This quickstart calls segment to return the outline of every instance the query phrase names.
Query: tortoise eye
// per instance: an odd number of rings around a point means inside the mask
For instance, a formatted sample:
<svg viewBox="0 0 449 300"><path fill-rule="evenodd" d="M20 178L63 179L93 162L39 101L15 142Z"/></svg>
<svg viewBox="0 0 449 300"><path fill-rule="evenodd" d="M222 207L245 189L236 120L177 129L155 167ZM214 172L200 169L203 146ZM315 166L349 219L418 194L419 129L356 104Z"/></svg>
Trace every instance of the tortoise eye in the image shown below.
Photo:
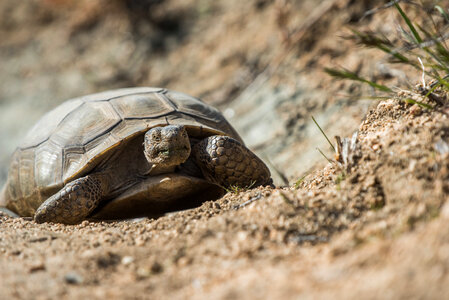
<svg viewBox="0 0 449 300"><path fill-rule="evenodd" d="M160 131L156 129L152 129L152 130L146 133L145 136L145 141L150 143L153 142L157 142L161 141L161 135Z"/></svg>

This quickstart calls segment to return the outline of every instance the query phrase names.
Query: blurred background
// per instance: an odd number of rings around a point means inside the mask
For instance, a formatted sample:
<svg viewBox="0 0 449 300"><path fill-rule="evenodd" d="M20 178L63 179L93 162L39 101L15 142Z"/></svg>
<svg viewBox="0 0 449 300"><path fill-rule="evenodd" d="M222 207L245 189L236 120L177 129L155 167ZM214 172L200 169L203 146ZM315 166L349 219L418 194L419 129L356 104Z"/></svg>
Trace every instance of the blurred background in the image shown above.
<svg viewBox="0 0 449 300"><path fill-rule="evenodd" d="M354 46L353 41L343 38L346 26L366 26L387 34L393 32L397 15L390 11L381 11L375 21L369 16L362 19L365 12L385 1L313 0L296 1L280 0L38 0L1 0L0 5L0 187L4 183L11 154L29 129L43 114L66 99L104 90L137 86L158 86L180 91L198 97L220 109L241 135L249 147L258 153L271 168L276 185L290 184L317 164L327 163L315 148L319 147L332 157L326 141L312 121L312 115L331 138L335 135L349 136L357 128L372 102L355 100L361 93L360 86L349 82L335 84L335 80L323 72L324 67L340 66L363 71L372 79L393 81L399 85L412 81L405 73L384 63L380 54L366 49L349 52L349 48Z"/></svg>

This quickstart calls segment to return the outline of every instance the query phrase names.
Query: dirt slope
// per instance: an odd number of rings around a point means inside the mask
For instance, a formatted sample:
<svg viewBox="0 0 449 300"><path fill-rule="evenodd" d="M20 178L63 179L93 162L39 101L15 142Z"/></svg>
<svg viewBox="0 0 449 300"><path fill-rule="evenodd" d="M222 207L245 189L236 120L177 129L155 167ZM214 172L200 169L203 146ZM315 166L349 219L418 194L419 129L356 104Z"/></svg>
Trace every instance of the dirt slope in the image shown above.
<svg viewBox="0 0 449 300"><path fill-rule="evenodd" d="M107 223L83 223L75 226L36 224L29 220L1 217L2 237L0 241L1 261L1 290L4 298L34 298L102 298L106 296L120 298L236 298L327 298L333 295L339 298L444 298L449 296L447 271L449 252L447 221L449 214L447 199L449 169L447 136L449 128L448 108L430 112L389 99L370 112L360 129L355 163L343 177L342 169L330 165L310 175L295 188L260 188L238 193L230 193L216 202L206 202L199 208L170 214L155 220L144 219Z"/></svg>
<svg viewBox="0 0 449 300"><path fill-rule="evenodd" d="M208 1L196 0L174 1L118 0L112 1L36 0L16 1L6 0L0 3L0 123L0 185L5 181L10 156L27 131L46 111L69 98L109 89L133 86L161 86L191 94L218 106L241 134L247 144L270 163L271 169L280 169L289 180L294 180L323 159L314 148L326 146L311 118L312 114L330 136L349 134L357 127L370 105L370 101L350 102L347 95L360 94L360 89L349 83L336 83L322 71L325 66L341 65L366 71L370 77L389 78L392 84L405 84L405 73L393 65L386 65L381 53L355 47L354 43L338 37L348 33L346 25L368 26L386 33L394 32L398 16L392 11L382 11L375 19L369 18L357 22L366 10L376 5L371 1L328 0L319 2L313 1ZM276 184L284 184L279 176L273 171ZM410 83L420 74L409 73Z"/></svg>
<svg viewBox="0 0 449 300"><path fill-rule="evenodd" d="M225 194L223 198L190 210L172 213L157 219L141 219L113 222L84 222L78 225L36 224L31 220L0 215L0 299L103 299L107 297L131 299L330 299L443 299L449 297L449 232L446 225L449 219L449 144L449 106L444 103L431 111L393 99L378 103L351 100L365 91L359 85L336 81L321 72L324 66L342 65L359 69L380 82L401 86L414 85L422 74L387 63L383 55L371 50L357 48L352 41L338 38L347 33L347 24L377 30L393 37L399 19L395 11L385 10L359 21L365 12L382 1L192 1L72 1L68 0L0 1L0 150L1 170L4 181L8 158L23 133L45 111L66 98L105 89L134 85L165 86L199 96L221 108L250 146L269 163L277 183L282 183L278 170L290 181L290 186L274 188L265 187ZM329 134L348 137L359 130L350 165L328 164L314 148L319 147L331 158L335 159L311 119L312 114ZM420 11L407 6L411 17L420 17ZM426 102L417 92L410 92L409 97ZM435 92L446 104L448 96L440 91Z"/></svg>

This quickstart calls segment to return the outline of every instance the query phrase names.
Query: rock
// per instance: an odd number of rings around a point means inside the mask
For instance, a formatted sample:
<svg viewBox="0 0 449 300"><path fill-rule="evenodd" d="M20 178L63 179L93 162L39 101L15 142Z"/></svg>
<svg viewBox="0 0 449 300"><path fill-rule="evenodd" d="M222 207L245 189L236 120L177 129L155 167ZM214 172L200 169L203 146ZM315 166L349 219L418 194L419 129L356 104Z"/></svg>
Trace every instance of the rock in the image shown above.
<svg viewBox="0 0 449 300"><path fill-rule="evenodd" d="M83 283L84 280L83 277L75 272L68 272L64 277L65 282L69 284L79 284Z"/></svg>
<svg viewBox="0 0 449 300"><path fill-rule="evenodd" d="M131 256L124 256L121 261L122 264L124 265L128 265L132 263L133 261L134 263L134 258Z"/></svg>
<svg viewBox="0 0 449 300"><path fill-rule="evenodd" d="M32 273L39 271L44 271L46 268L44 263L42 262L38 262L34 264L29 268L29 272Z"/></svg>

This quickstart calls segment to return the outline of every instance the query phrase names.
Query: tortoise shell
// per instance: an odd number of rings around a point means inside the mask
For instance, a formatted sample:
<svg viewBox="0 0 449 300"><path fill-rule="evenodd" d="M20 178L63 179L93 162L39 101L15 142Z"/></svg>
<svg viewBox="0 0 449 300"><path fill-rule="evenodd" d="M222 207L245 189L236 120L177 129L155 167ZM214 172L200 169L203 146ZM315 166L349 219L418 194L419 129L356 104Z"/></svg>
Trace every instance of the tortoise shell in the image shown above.
<svg viewBox="0 0 449 300"><path fill-rule="evenodd" d="M67 183L75 179L86 175L113 149L126 145L126 141L154 127L170 124L185 125L190 137L200 138L214 134L227 135L243 142L237 133L218 110L191 96L181 93L160 88L141 87L115 90L85 96L66 101L43 116L40 120L28 133L13 155L3 199L7 207L22 215L32 216L41 203L60 189Z"/></svg>

